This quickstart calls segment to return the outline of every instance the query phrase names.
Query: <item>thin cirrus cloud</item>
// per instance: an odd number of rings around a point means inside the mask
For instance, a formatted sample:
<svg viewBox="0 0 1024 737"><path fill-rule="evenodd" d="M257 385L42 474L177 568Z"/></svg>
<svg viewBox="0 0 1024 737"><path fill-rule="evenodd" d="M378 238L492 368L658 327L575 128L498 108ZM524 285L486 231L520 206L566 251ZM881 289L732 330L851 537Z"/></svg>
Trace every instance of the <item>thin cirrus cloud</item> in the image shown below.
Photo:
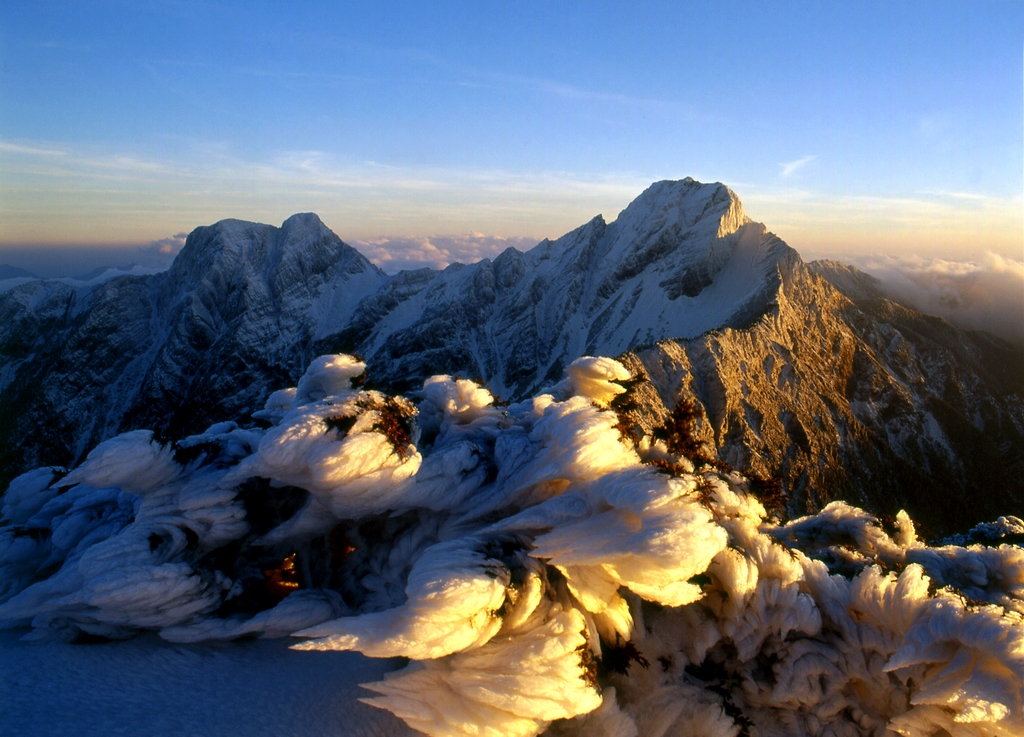
<svg viewBox="0 0 1024 737"><path fill-rule="evenodd" d="M429 70L427 77L433 84L454 84L461 87L508 90L526 90L557 98L581 102L595 102L616 104L624 106L666 106L674 109L683 107L676 103L661 99L634 95L618 91L585 88L541 77L497 71L486 67L463 63L458 63L421 49L386 46L364 42L353 45L361 54L368 57L381 56L406 59L422 71ZM344 81L358 81L379 84L377 79L345 77Z"/></svg>
<svg viewBox="0 0 1024 737"><path fill-rule="evenodd" d="M10 154L18 154L34 156L62 156L66 153L60 150L39 148L32 146L26 146L0 141L0 152L4 152Z"/></svg>
<svg viewBox="0 0 1024 737"><path fill-rule="evenodd" d="M315 150L280 151L260 160L240 159L214 146L197 145L188 157L153 157L129 151L68 148L61 157L47 154L56 146L19 140L0 147L0 220L5 224L0 243L14 244L103 243L148 243L156 233L176 232L229 217L276 223L297 212L315 211L344 239L374 237L381 233L487 232L510 236L534 235L556 237L601 212L610 219L652 180L634 175L588 175L556 171L526 173L492 169L393 166L372 161L340 162L329 153ZM443 255L428 254L430 263L452 260ZM465 260L466 254L456 250L452 259Z"/></svg>
<svg viewBox="0 0 1024 737"><path fill-rule="evenodd" d="M780 177L787 178L795 172L817 158L817 155L808 155L799 159L786 163L780 163L779 165L781 168Z"/></svg>
<svg viewBox="0 0 1024 737"><path fill-rule="evenodd" d="M904 255L922 254L954 260L966 258L980 259L987 250L1008 258L1017 258L1021 252L1021 214L1023 202L1020 195L1004 197L989 194L958 192L920 192L910 195L874 196L852 195L829 195L798 188L760 188L752 186L741 196L748 216L765 224L805 257L846 259L871 253L890 252Z"/></svg>

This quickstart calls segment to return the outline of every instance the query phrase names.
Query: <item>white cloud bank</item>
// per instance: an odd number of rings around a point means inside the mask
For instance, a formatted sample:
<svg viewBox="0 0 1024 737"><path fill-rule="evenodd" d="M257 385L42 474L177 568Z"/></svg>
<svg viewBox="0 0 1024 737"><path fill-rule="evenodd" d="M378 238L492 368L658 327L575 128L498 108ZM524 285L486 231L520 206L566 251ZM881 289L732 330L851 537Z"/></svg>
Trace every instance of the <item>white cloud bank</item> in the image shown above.
<svg viewBox="0 0 1024 737"><path fill-rule="evenodd" d="M171 236L150 241L148 244L104 245L27 245L10 247L0 244L0 264L10 264L27 270L42 278L61 278L82 281L83 276L98 273L104 269L132 274L132 267L140 267L137 273L153 273L167 269L184 246L187 236L184 231ZM84 280L91 280L92 275Z"/></svg>
<svg viewBox="0 0 1024 737"><path fill-rule="evenodd" d="M442 269L452 263L458 262L467 264L477 262L485 258L494 258L510 246L524 252L537 244L540 239L528 237L505 237L472 233L466 235L398 236L346 241L387 273L396 273L402 270L426 267Z"/></svg>
<svg viewBox="0 0 1024 737"><path fill-rule="evenodd" d="M870 256L854 259L855 265L881 279L893 297L922 311L940 316L961 327L986 330L1019 344L1024 344L1024 263L989 252L977 260L960 261L920 256Z"/></svg>
<svg viewBox="0 0 1024 737"><path fill-rule="evenodd" d="M184 232L179 232L173 236L157 240L152 241L148 250L165 257L172 258L178 254L183 247L188 234Z"/></svg>

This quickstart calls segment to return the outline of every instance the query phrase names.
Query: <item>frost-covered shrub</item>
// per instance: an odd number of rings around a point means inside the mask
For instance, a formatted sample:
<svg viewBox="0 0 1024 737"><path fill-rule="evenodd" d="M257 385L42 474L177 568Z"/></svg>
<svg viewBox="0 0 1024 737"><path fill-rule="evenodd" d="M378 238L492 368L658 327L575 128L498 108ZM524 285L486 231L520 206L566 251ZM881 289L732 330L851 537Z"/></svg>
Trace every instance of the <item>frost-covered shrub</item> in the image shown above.
<svg viewBox="0 0 1024 737"><path fill-rule="evenodd" d="M70 474L43 468L16 479L4 498L0 531L0 623L31 626L34 637L125 636L147 628L174 642L297 635L296 649L357 650L371 657L406 657L411 664L370 685L367 700L430 735L675 735L808 734L1007 735L1024 733L1024 552L1017 546L928 547L917 539L911 519L901 512L890 535L871 514L839 502L785 525L771 521L748 479L687 451L678 427L644 438L629 433L615 410L630 374L611 358L580 358L551 392L504 409L477 383L437 375L411 400L357 387L365 366L350 356L326 356L314 362L297 387L276 392L257 416L271 425L263 431L220 422L202 435L167 444L145 431L130 432L101 444Z"/></svg>

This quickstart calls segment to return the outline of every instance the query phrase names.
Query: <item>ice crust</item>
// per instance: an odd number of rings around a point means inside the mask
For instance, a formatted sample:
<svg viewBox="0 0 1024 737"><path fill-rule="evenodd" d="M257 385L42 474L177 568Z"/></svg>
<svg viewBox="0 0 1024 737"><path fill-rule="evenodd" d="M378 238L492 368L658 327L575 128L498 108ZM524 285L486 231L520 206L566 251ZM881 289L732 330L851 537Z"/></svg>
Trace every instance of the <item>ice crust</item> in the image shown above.
<svg viewBox="0 0 1024 737"><path fill-rule="evenodd" d="M444 376L431 377L412 400L358 388L364 365L348 355L315 360L295 388L274 393L256 416L271 426L260 431L225 423L173 444L144 431L129 432L98 445L71 473L45 467L16 478L3 500L0 534L0 626L31 626L33 638L126 637L147 629L174 643L297 635L296 650L354 650L375 658L408 657L410 664L369 685L365 703L391 711L413 728L430 735L761 735L1020 735L1024 730L1024 553L1018 545L927 546L903 512L888 533L873 515L841 502L785 525L771 520L747 480L727 469L676 456L664 444L622 433L616 403L628 390L630 372L613 359L584 357L571 364L562 383L526 402L504 407L481 384ZM296 568L262 572L280 587L276 600L252 598L258 582L238 560L290 553ZM1018 519L995 522L990 538L1016 533Z"/></svg>

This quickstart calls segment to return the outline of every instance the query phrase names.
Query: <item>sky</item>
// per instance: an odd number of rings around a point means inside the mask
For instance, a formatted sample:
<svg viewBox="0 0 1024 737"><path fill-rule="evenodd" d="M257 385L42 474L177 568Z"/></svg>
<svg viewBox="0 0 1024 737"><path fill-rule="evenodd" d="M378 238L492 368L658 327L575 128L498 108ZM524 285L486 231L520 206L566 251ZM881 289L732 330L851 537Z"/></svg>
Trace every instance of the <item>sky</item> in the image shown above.
<svg viewBox="0 0 1024 737"><path fill-rule="evenodd" d="M194 227L230 217L278 224L294 212L315 211L342 239L373 252L387 268L470 260L564 234L600 212L610 221L652 181L685 177L724 182L738 194L748 213L808 257L974 259L1024 259L1024 2L748 2L594 3L571 2L300 3L222 2L58 2L9 0L0 6L0 262L25 264L68 246L104 248L111 259L172 253Z"/></svg>

